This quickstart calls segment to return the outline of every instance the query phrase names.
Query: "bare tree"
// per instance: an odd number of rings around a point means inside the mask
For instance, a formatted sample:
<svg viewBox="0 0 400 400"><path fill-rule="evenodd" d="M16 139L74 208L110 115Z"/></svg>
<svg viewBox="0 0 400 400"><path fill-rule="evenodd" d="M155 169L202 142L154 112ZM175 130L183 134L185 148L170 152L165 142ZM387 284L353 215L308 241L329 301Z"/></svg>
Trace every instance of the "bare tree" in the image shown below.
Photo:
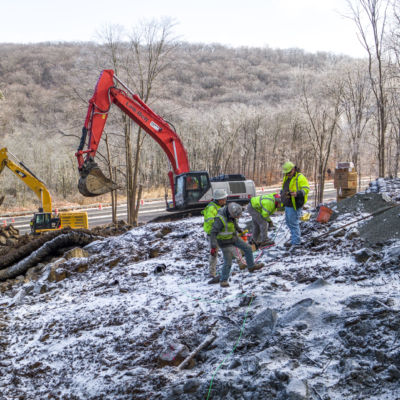
<svg viewBox="0 0 400 400"><path fill-rule="evenodd" d="M153 20L149 22L143 22L133 29L130 35L130 44L129 63L126 64L125 72L129 82L133 82L134 88L145 103L148 103L153 92L154 87L161 74L170 66L172 53L175 47L174 40L172 34L174 23L169 19L164 19L160 21ZM137 226L137 222L142 186L138 184L141 152L144 138L141 128L138 128L136 134L136 143L135 154L133 157L131 145L129 143L132 139L131 131L127 130L126 142L127 144L127 193L128 215L128 222Z"/></svg>
<svg viewBox="0 0 400 400"><path fill-rule="evenodd" d="M384 42L388 8L390 4L390 0L348 0L348 4L351 10L353 19L357 27L359 34L359 40L367 52L368 56L368 63L369 75L371 86L375 99L378 136L378 150L379 176L383 177L385 173L385 159L386 133L388 121L387 110L387 95L385 85L386 80L385 65Z"/></svg>
<svg viewBox="0 0 400 400"><path fill-rule="evenodd" d="M108 56L115 72L123 78L124 82L142 98L145 103L149 102L154 87L161 74L169 67L171 60L170 56L174 48L173 38L171 37L174 24L168 18L160 21L153 20L148 22L144 21L132 29L127 42L122 41L125 36L125 31L119 26L105 26L102 34L106 45ZM137 225L138 213L142 189L139 183L140 158L145 136L140 127L136 130L136 140L132 129L133 123L126 115L122 115L123 126L126 169L125 173L127 200L128 224ZM133 142L136 144L134 149Z"/></svg>
<svg viewBox="0 0 400 400"><path fill-rule="evenodd" d="M362 140L364 134L366 130L367 125L371 118L370 107L370 86L368 80L368 76L365 70L363 62L357 62L347 66L344 72L343 86L341 103L347 123L346 126L350 144L351 160L354 164L355 168L358 172L359 180L359 187L361 184L361 168L360 155Z"/></svg>
<svg viewBox="0 0 400 400"><path fill-rule="evenodd" d="M315 204L323 203L323 195L327 165L330 156L332 141L337 130L339 118L342 112L341 107L342 85L341 81L332 79L332 76L327 76L324 82L320 82L317 88L311 86L311 82L303 81L301 103L309 123L307 124L306 131L314 151L314 177L316 194L315 199Z"/></svg>

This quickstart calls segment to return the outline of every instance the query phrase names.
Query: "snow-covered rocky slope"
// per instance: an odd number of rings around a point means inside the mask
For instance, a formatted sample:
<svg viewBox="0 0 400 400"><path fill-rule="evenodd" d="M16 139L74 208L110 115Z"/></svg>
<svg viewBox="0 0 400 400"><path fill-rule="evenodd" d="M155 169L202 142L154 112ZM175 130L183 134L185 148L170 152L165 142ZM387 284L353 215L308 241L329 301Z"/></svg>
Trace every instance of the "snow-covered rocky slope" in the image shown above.
<svg viewBox="0 0 400 400"><path fill-rule="evenodd" d="M229 289L207 284L207 244L202 232L202 220L198 217L175 222L151 224L134 229L120 236L93 242L75 257L55 260L38 266L28 276L0 284L0 399L294 399L400 399L400 297L399 293L400 227L400 207L391 208L390 218L383 219L384 213L368 218L370 213L397 203L387 203L380 194L369 191L337 204L330 204L336 211L328 224L315 223L315 212L309 222L302 223L304 247L295 253L288 252L282 244L289 238L282 214L275 217L276 246L255 255L266 267L252 274L234 264ZM178 369L180 362L207 338L215 336L215 340L197 354L187 369ZM382 190L395 202L400 193L394 180L394 191ZM240 222L244 227L250 220L245 214Z"/></svg>

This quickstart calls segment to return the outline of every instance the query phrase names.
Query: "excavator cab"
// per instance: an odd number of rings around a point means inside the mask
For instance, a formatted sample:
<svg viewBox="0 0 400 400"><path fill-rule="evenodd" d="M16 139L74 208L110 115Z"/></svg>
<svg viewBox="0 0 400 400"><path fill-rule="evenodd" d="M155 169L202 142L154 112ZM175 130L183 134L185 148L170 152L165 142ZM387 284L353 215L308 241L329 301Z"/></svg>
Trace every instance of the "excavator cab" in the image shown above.
<svg viewBox="0 0 400 400"><path fill-rule="evenodd" d="M60 218L58 217L52 217L52 213L41 212L39 212L34 214L33 218L31 221L31 229L32 233L37 233L41 232L45 230L53 230L59 228L60 224Z"/></svg>
<svg viewBox="0 0 400 400"><path fill-rule="evenodd" d="M176 176L175 183L175 202L177 208L199 207L203 207L206 202L200 202L200 200L204 195L211 187L209 176L205 170L200 172L190 172L181 174Z"/></svg>

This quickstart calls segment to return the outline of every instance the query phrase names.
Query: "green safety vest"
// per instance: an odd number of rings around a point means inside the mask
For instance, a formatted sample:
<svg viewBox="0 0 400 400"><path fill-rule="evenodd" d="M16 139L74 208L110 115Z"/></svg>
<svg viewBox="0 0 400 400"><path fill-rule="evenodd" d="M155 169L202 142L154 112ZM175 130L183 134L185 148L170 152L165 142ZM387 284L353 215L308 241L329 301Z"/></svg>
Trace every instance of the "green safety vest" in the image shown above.
<svg viewBox="0 0 400 400"><path fill-rule="evenodd" d="M210 234L213 225L214 219L218 212L218 210L222 207L217 204L213 202L210 202L207 206L202 212L204 216L204 220L203 227L204 231L208 234Z"/></svg>
<svg viewBox="0 0 400 400"><path fill-rule="evenodd" d="M270 215L274 213L276 211L274 193L272 194L264 195L251 198L251 204L254 209L261 214L263 218L270 222Z"/></svg>
<svg viewBox="0 0 400 400"><path fill-rule="evenodd" d="M304 175L296 172L296 174L292 177L290 182L289 185L289 191L292 192L297 192L301 190L303 190L304 194L304 205L307 201L308 194L310 190L308 181ZM292 201L293 207L296 211L296 208L295 197L291 197ZM283 189L284 185L288 178L288 175L285 174L283 181L282 187Z"/></svg>
<svg viewBox="0 0 400 400"><path fill-rule="evenodd" d="M222 222L224 226L224 229L220 231L216 238L219 240L231 240L234 236L236 231L235 226L233 222L228 222L224 215L220 215L222 214L217 214L216 218L219 218Z"/></svg>

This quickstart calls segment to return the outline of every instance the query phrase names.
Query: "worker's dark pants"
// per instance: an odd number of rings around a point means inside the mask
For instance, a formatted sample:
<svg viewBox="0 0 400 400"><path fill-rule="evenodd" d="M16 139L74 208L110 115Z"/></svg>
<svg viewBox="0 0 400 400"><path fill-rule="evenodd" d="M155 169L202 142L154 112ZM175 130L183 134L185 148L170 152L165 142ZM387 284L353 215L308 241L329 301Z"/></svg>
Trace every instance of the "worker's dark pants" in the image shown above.
<svg viewBox="0 0 400 400"><path fill-rule="evenodd" d="M220 273L220 281L227 281L230 275L231 268L232 264L232 258L234 253L235 247L241 250L243 250L246 261L247 267L250 271L254 266L254 261L253 254L251 246L246 243L240 238L236 238L235 242L230 245L225 247L221 247L224 259L224 263L222 269Z"/></svg>
<svg viewBox="0 0 400 400"><path fill-rule="evenodd" d="M268 238L268 231L269 223L262 216L259 212L252 207L251 203L248 204L247 210L252 218L252 238L254 242L258 244L266 242Z"/></svg>
<svg viewBox="0 0 400 400"><path fill-rule="evenodd" d="M291 233L291 244L294 245L300 245L301 243L301 236L300 227L299 223L302 210L302 208L298 208L296 211L293 207L285 207L285 217L286 223Z"/></svg>

